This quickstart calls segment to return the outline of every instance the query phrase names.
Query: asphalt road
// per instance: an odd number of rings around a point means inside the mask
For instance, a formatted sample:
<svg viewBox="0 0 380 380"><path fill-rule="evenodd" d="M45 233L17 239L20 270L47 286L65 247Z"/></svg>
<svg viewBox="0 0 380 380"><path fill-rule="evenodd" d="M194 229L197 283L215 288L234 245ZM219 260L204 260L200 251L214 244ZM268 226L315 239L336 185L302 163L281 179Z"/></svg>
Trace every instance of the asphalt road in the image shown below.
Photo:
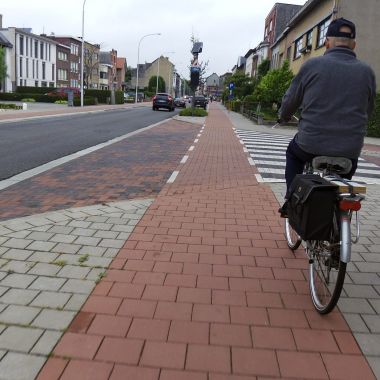
<svg viewBox="0 0 380 380"><path fill-rule="evenodd" d="M154 111L150 108L141 107L128 109L104 111L96 113L71 115L38 119L33 119L9 123L0 123L0 180L6 179L20 173L51 161L71 154L153 124L177 114L178 110L169 113L165 110Z"/></svg>

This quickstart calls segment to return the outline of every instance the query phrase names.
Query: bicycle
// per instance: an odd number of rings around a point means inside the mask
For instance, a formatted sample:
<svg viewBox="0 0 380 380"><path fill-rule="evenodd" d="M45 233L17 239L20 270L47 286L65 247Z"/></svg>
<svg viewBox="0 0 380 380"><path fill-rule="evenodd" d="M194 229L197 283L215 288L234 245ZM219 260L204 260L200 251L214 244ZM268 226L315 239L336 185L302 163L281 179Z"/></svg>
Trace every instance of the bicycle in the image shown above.
<svg viewBox="0 0 380 380"><path fill-rule="evenodd" d="M366 188L360 184L343 179L339 174L347 174L351 169L351 160L339 157L318 156L310 163L306 164L303 175L318 173L323 178L337 186L333 205L331 226L327 240L313 240L303 239L294 228L294 223L289 218L285 218L285 232L288 247L293 251L299 248L302 242L309 261L309 287L312 301L315 308L320 314L327 314L333 310L337 303L342 292L347 266L351 257L351 243L357 243L360 235L359 212ZM351 221L354 211L356 218L356 236L352 239L351 232ZM291 217L291 211L287 217Z"/></svg>

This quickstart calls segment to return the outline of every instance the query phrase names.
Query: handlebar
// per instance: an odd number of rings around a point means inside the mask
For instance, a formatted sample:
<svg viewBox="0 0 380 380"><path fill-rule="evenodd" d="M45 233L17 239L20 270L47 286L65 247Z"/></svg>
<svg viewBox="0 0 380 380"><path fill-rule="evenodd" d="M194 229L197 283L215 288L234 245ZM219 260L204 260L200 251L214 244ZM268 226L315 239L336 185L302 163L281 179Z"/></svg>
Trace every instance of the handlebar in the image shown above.
<svg viewBox="0 0 380 380"><path fill-rule="evenodd" d="M277 127L283 123L285 121L281 119L278 119L276 124L271 127L271 129L273 129ZM298 118L295 116L293 114L291 118L293 118L298 122L299 122L299 118Z"/></svg>

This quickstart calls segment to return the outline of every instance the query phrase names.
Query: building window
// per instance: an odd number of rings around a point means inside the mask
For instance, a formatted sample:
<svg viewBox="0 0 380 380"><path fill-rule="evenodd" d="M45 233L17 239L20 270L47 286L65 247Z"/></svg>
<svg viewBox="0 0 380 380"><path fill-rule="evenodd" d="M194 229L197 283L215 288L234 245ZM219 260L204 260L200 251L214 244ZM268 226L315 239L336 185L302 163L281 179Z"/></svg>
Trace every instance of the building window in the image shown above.
<svg viewBox="0 0 380 380"><path fill-rule="evenodd" d="M287 60L289 61L291 58L291 46L289 46L287 50L286 57Z"/></svg>
<svg viewBox="0 0 380 380"><path fill-rule="evenodd" d="M38 41L35 41L34 43L35 47L34 45L35 49L33 50L35 50L34 54L35 58L38 58Z"/></svg>
<svg viewBox="0 0 380 380"><path fill-rule="evenodd" d="M21 35L19 35L19 53L20 55L24 55L24 37Z"/></svg>
<svg viewBox="0 0 380 380"><path fill-rule="evenodd" d="M78 72L78 63L76 62L71 62L70 65L70 71L76 73Z"/></svg>
<svg viewBox="0 0 380 380"><path fill-rule="evenodd" d="M294 58L295 59L299 58L301 56L301 52L303 45L303 36L295 41Z"/></svg>
<svg viewBox="0 0 380 380"><path fill-rule="evenodd" d="M55 64L52 64L52 79L54 82L55 78Z"/></svg>
<svg viewBox="0 0 380 380"><path fill-rule="evenodd" d="M73 43L71 43L70 50L71 50L71 54L74 55L78 56L78 45L77 45Z"/></svg>
<svg viewBox="0 0 380 380"><path fill-rule="evenodd" d="M29 39L30 38L26 37L26 45L25 43L26 49L26 54L28 57L29 53Z"/></svg>
<svg viewBox="0 0 380 380"><path fill-rule="evenodd" d="M58 53L58 59L62 61L67 61L68 58L67 53L60 51Z"/></svg>
<svg viewBox="0 0 380 380"><path fill-rule="evenodd" d="M44 62L42 62L42 79L46 79L46 63Z"/></svg>
<svg viewBox="0 0 380 380"><path fill-rule="evenodd" d="M49 87L54 87L54 83L53 82L49 82Z"/></svg>
<svg viewBox="0 0 380 380"><path fill-rule="evenodd" d="M44 45L41 41L40 46L40 58L43 59L44 59Z"/></svg>
<svg viewBox="0 0 380 380"><path fill-rule="evenodd" d="M35 62L36 61L32 60L32 78L35 78Z"/></svg>
<svg viewBox="0 0 380 380"><path fill-rule="evenodd" d="M312 46L313 30L311 30L307 32L306 37L306 47L311 50Z"/></svg>
<svg viewBox="0 0 380 380"><path fill-rule="evenodd" d="M49 62L51 59L51 46L49 43L48 48L48 52Z"/></svg>
<svg viewBox="0 0 380 380"><path fill-rule="evenodd" d="M30 38L30 55L32 58L33 54L33 40L34 39Z"/></svg>
<svg viewBox="0 0 380 380"><path fill-rule="evenodd" d="M330 17L318 25L318 33L317 44L317 48L318 48L324 45L325 40L328 27L331 21Z"/></svg>
<svg viewBox="0 0 380 380"><path fill-rule="evenodd" d="M272 31L273 21L274 20L271 20L269 26L269 32L271 32Z"/></svg>
<svg viewBox="0 0 380 380"><path fill-rule="evenodd" d="M58 69L58 74L57 79L62 81L66 81L67 79L67 70L62 69Z"/></svg>
<svg viewBox="0 0 380 380"><path fill-rule="evenodd" d="M35 87L39 87L39 82L37 81L35 81Z"/></svg>
<svg viewBox="0 0 380 380"><path fill-rule="evenodd" d="M19 76L22 77L23 75L23 62L21 57L20 56L19 63Z"/></svg>
<svg viewBox="0 0 380 380"><path fill-rule="evenodd" d="M28 79L29 75L29 60L30 59L26 58L26 76Z"/></svg>
<svg viewBox="0 0 380 380"><path fill-rule="evenodd" d="M41 83L41 87L47 87L47 82L43 81Z"/></svg>
<svg viewBox="0 0 380 380"><path fill-rule="evenodd" d="M34 62L36 63L36 76L35 76L37 80L39 77L39 61Z"/></svg>

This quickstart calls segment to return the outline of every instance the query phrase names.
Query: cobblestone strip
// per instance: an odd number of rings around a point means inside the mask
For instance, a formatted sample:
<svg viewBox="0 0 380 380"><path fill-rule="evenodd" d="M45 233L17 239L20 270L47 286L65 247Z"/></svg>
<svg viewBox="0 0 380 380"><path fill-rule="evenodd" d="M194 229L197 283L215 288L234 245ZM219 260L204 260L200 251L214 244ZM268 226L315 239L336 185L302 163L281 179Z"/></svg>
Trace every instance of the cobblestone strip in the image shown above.
<svg viewBox="0 0 380 380"><path fill-rule="evenodd" d="M105 276L105 271L151 203L151 199L133 200L64 210L0 222L0 378L12 380L34 379L56 344L101 278Z"/></svg>
<svg viewBox="0 0 380 380"><path fill-rule="evenodd" d="M367 195L360 213L360 238L359 243L352 246L352 254L351 261L349 265L344 287L338 306L351 329L355 337L360 348L366 357L378 379L380 376L380 186L376 185L372 185L367 187ZM280 203L282 202L285 190L284 184L273 184L271 187ZM353 233L355 233L355 225L353 224Z"/></svg>

